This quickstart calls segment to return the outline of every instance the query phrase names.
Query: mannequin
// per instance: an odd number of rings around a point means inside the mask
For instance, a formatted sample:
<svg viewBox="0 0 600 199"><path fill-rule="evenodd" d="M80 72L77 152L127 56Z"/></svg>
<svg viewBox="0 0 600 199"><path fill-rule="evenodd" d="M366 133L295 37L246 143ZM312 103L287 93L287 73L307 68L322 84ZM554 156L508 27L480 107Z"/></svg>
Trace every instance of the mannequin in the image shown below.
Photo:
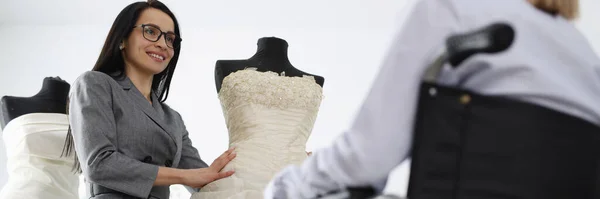
<svg viewBox="0 0 600 199"><path fill-rule="evenodd" d="M20 116L31 113L61 113L66 114L67 108L67 100L70 87L70 84L63 80L59 76L55 77L48 77L44 78L41 90L35 95L31 97L23 97L5 96L0 99L1 108L0 110L2 118L0 122L2 129L12 120Z"/></svg>
<svg viewBox="0 0 600 199"><path fill-rule="evenodd" d="M287 56L287 42L279 37L259 38L257 54L246 60L232 60L216 61L215 78L218 96L222 109L229 136L229 147L236 147L236 158L227 164L223 170L233 170L237 172L231 176L208 184L198 192L192 194L192 199L215 198L230 198L263 199L264 188L275 173L287 165L299 164L307 158L306 143L315 123L323 96L323 77L312 75L301 71L292 66Z"/></svg>
<svg viewBox="0 0 600 199"><path fill-rule="evenodd" d="M74 162L74 157L61 155L69 126L67 114L67 102L70 85L59 77L45 77L42 87L38 93L30 97L23 97L5 96L1 98L1 110L2 138L6 148L7 159L6 164L6 169L9 177L6 184L0 190L0 199L22 198L69 199L78 198L79 179L78 174L72 171L72 166Z"/></svg>
<svg viewBox="0 0 600 199"><path fill-rule="evenodd" d="M217 92L219 92L224 78L233 72L250 67L256 67L258 71L264 72L266 71L270 71L290 77L307 75L315 78L316 83L323 87L324 81L323 77L314 75L301 71L293 66L288 59L287 53L288 43L283 39L275 37L264 37L259 39L257 43L258 47L256 54L246 60L219 60L216 62L215 75L215 80Z"/></svg>

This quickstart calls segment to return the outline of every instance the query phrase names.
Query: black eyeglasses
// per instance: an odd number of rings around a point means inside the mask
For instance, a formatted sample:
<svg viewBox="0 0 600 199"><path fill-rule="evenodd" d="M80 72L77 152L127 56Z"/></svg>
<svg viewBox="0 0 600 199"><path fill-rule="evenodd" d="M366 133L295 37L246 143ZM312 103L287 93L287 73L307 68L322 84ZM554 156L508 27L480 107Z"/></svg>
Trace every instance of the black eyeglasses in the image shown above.
<svg viewBox="0 0 600 199"><path fill-rule="evenodd" d="M173 49L178 48L182 39L178 37L175 33L169 32L162 32L158 26L150 24L140 24L142 25L137 25L132 28L139 27L143 28L142 29L143 36L146 40L154 42L159 41L160 37L164 35L166 46Z"/></svg>

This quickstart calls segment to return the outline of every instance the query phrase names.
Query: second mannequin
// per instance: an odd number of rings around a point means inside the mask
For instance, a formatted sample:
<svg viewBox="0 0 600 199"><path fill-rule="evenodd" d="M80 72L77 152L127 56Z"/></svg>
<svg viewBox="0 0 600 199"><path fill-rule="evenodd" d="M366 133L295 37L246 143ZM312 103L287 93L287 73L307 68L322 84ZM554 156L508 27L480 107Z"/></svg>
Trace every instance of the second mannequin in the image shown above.
<svg viewBox="0 0 600 199"><path fill-rule="evenodd" d="M226 166L223 170L236 170L235 175L211 183L202 188L200 192L192 194L192 199L209 198L233 198L262 199L264 189L271 178L279 171L288 165L302 163L307 156L305 147L316 119L322 98L322 86L325 78L301 71L292 66L287 57L287 42L282 39L273 37L259 38L257 54L246 60L221 60L217 61L215 72L216 85L219 98L221 102L226 124L229 131L230 147L236 147L237 157Z"/></svg>

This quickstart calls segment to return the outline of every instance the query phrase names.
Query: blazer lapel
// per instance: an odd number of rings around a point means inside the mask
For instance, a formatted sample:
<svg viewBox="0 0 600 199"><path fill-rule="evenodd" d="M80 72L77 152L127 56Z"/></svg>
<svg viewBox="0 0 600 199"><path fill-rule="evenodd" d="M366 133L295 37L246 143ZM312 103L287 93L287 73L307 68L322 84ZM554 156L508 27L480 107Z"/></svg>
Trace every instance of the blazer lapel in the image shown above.
<svg viewBox="0 0 600 199"><path fill-rule="evenodd" d="M152 91L151 96L152 104L147 100L140 91L136 88L128 77L124 76L123 78L119 78L115 79L123 88L124 90L128 90L128 95L132 101L135 106L144 112L147 117L148 117L172 139L176 144L176 139L168 127L164 122L165 121L164 114L162 108L159 103L157 95Z"/></svg>

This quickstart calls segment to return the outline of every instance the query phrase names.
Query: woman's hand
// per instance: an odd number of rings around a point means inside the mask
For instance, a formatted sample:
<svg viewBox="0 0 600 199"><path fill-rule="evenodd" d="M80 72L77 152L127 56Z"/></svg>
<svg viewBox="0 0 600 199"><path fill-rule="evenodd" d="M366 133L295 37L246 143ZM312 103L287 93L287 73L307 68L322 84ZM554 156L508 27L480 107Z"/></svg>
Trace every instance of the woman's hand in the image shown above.
<svg viewBox="0 0 600 199"><path fill-rule="evenodd" d="M235 171L221 171L236 155L233 148L228 150L216 159L213 162L210 166L206 168L192 169L187 170L185 175L183 184L195 188L200 188L211 182L227 177L231 176Z"/></svg>
<svg viewBox="0 0 600 199"><path fill-rule="evenodd" d="M312 154L312 152L306 152L308 156L311 156Z"/></svg>
<svg viewBox="0 0 600 199"><path fill-rule="evenodd" d="M235 158L236 154L234 151L235 148L230 148L230 149L226 151L220 156L212 162L212 163L208 168L214 170L212 171L218 172L222 170L229 162Z"/></svg>

